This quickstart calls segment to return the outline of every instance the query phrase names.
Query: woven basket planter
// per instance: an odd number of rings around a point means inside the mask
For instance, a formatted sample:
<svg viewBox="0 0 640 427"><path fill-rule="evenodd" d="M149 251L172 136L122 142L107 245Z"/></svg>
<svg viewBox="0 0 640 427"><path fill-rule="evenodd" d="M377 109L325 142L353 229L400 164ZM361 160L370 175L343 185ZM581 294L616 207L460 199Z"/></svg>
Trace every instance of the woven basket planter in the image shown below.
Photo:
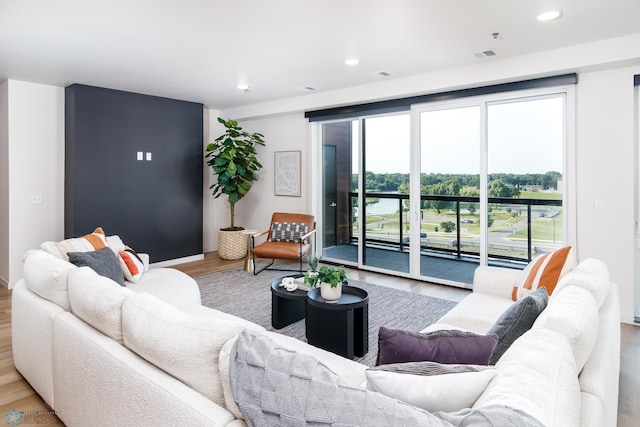
<svg viewBox="0 0 640 427"><path fill-rule="evenodd" d="M243 258L246 256L248 248L247 243L247 236L242 230L236 231L229 231L219 230L218 237L218 253L220 258L227 260L235 260Z"/></svg>

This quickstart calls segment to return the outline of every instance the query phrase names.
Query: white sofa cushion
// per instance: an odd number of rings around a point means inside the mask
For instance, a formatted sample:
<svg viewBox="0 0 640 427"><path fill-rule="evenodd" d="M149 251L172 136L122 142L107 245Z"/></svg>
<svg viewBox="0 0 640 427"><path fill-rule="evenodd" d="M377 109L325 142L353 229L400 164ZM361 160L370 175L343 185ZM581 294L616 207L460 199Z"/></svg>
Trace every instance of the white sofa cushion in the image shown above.
<svg viewBox="0 0 640 427"><path fill-rule="evenodd" d="M558 292L563 288L567 286L573 285L581 287L591 292L595 300L598 307L600 307L607 296L609 289L610 280L609 276L608 269L605 263L599 260L590 258L581 262L576 269L565 276L560 280L556 288Z"/></svg>
<svg viewBox="0 0 640 427"><path fill-rule="evenodd" d="M582 370L593 349L597 337L599 318L595 300L588 290L575 286L566 286L558 292L535 322L533 327L550 329L565 336L572 348L578 371Z"/></svg>
<svg viewBox="0 0 640 427"><path fill-rule="evenodd" d="M218 364L220 349L232 337L251 325L247 322L211 317L199 317L187 315L174 307L149 294L139 293L128 299L122 306L124 345L145 359L199 392L220 406L224 406L224 398ZM259 325L253 325L254 329L263 330Z"/></svg>
<svg viewBox="0 0 640 427"><path fill-rule="evenodd" d="M193 306L199 306L201 303L201 297L199 288L195 280L186 274L178 270L170 268L152 268L145 272L137 283L125 282L126 287L136 293L146 292L177 308L183 308Z"/></svg>
<svg viewBox="0 0 640 427"><path fill-rule="evenodd" d="M77 267L70 263L62 260L42 250L36 250L29 253L25 259L23 271L26 284L29 290L41 297L56 304L66 311L71 311L68 293L68 277L70 272L77 270Z"/></svg>
<svg viewBox="0 0 640 427"><path fill-rule="evenodd" d="M571 347L564 336L548 329L536 328L528 331L517 340L513 344L496 364L497 373L472 408L477 408L493 405L504 405L521 410L536 418L544 425L550 427L565 427L578 426L580 421L580 389L578 383L577 370Z"/></svg>
<svg viewBox="0 0 640 427"><path fill-rule="evenodd" d="M473 292L488 294L509 299L512 297L513 289L517 284L520 279L522 274L522 270L493 266L479 266L474 270L473 287Z"/></svg>
<svg viewBox="0 0 640 427"><path fill-rule="evenodd" d="M73 314L98 330L121 344L123 343L122 330L122 303L134 293L121 286L112 280L98 274L89 267L81 267L69 274L68 290L71 309Z"/></svg>
<svg viewBox="0 0 640 427"><path fill-rule="evenodd" d="M453 412L472 407L476 400L496 374L495 367L471 365L441 364L433 362L413 362L378 366L366 371L367 382L365 387L370 390L380 392L388 396L432 412Z"/></svg>
<svg viewBox="0 0 640 427"><path fill-rule="evenodd" d="M438 323L442 323L478 333L485 334L494 324L498 317L510 307L514 303L510 299L484 293L474 292L466 297L461 301L447 313L438 320Z"/></svg>

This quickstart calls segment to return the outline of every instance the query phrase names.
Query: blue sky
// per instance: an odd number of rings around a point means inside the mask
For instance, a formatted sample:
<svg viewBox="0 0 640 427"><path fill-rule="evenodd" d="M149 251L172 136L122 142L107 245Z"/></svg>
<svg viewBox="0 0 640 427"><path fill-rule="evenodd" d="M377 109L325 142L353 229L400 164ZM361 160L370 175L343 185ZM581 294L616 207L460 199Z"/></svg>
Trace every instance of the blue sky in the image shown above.
<svg viewBox="0 0 640 427"><path fill-rule="evenodd" d="M488 161L489 173L544 173L550 171L562 171L563 117L563 97L541 99L489 105L488 109L489 123L488 133L489 155ZM468 107L425 112L421 114L422 171L429 173L479 173L480 131L479 106ZM367 170L377 173L409 172L410 114L398 115L367 119Z"/></svg>

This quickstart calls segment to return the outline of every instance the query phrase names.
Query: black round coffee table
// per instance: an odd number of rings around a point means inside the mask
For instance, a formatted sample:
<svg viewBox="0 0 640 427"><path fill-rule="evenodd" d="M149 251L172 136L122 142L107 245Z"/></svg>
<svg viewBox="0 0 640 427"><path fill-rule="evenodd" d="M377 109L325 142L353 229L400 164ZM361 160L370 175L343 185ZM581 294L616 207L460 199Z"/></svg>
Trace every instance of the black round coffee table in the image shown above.
<svg viewBox="0 0 640 427"><path fill-rule="evenodd" d="M273 281L271 286L272 300L272 327L276 329L280 329L305 318L307 291L297 289L291 292L279 286L285 277L280 277ZM303 277L298 273L297 275L285 276L296 278Z"/></svg>
<svg viewBox="0 0 640 427"><path fill-rule="evenodd" d="M309 291L306 300L306 335L308 343L351 359L355 356L364 356L368 351L368 293L362 289L355 287L342 285L342 295L336 303L326 303L320 295L320 289L316 288Z"/></svg>

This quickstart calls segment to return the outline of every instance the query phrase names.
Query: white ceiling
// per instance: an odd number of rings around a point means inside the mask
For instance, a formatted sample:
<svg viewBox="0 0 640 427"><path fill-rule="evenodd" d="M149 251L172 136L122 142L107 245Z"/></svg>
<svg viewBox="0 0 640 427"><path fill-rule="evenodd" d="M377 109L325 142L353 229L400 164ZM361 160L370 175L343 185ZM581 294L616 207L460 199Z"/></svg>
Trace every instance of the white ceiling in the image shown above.
<svg viewBox="0 0 640 427"><path fill-rule="evenodd" d="M305 95L298 87L311 86L320 92L469 65L626 35L640 33L640 0L238 0L232 1L200 0L0 0L0 80L13 79L63 86L79 83L200 102L213 109L223 109ZM563 9L563 18L545 23L536 20L537 14L551 8ZM476 59L472 53L491 49L498 54L492 58ZM358 57L360 65L349 67L343 63L349 57ZM248 83L251 89L246 93L235 88L238 83ZM382 78L371 73L386 71L392 76ZM495 31L501 34L496 40L492 35Z"/></svg>

